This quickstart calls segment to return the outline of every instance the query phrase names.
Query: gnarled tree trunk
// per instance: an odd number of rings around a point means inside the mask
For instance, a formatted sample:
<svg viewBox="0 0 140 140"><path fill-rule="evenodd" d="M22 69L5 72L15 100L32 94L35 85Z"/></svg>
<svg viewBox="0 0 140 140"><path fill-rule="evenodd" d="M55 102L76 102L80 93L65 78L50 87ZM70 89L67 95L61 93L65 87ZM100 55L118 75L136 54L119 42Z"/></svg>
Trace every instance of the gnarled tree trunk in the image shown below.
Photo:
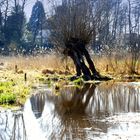
<svg viewBox="0 0 140 140"><path fill-rule="evenodd" d="M100 76L94 65L93 61L92 61L90 56L86 48L85 49L85 45L84 41L81 40L76 38L71 38L64 44L66 45L66 49L65 52L67 52L68 56L70 56L72 59L74 63L76 68L77 76L79 76L83 74L83 75L86 81L87 80L96 79L100 77ZM89 66L88 68L86 64L85 65L84 57L85 57L87 62Z"/></svg>

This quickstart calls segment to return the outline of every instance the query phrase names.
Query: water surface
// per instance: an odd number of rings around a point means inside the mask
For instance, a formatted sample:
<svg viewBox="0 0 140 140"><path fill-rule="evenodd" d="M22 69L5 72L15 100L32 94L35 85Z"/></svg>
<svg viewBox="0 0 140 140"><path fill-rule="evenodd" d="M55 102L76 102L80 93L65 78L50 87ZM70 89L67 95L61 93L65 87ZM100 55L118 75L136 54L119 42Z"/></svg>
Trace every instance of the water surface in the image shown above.
<svg viewBox="0 0 140 140"><path fill-rule="evenodd" d="M0 113L0 140L16 140L14 139L25 140L64 140L97 140L110 140L114 139L139 140L140 138L140 83L130 83L105 82L98 84L85 84L79 87L73 86L63 86L59 91L55 91L53 88L49 88L45 85L37 89L34 93L26 102L23 110L15 113L10 111L4 111Z"/></svg>

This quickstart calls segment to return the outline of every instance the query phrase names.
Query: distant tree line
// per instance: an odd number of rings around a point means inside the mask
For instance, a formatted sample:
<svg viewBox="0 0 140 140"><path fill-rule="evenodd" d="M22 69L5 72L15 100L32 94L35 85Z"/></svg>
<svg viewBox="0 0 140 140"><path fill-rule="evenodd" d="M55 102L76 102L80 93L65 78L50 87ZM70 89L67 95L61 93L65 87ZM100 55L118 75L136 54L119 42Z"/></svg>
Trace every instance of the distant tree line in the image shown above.
<svg viewBox="0 0 140 140"><path fill-rule="evenodd" d="M44 9L42 2L38 1L36 1L36 2L32 9L32 13L30 18L28 22L25 14L25 7L27 3L28 5L29 0L12 0L14 1L8 0L1 0L0 3L0 54L6 55L13 54L20 54L18 53L27 54L31 54L35 51L40 51L48 48L53 46L47 41L47 30L45 25L46 23L46 17Z"/></svg>

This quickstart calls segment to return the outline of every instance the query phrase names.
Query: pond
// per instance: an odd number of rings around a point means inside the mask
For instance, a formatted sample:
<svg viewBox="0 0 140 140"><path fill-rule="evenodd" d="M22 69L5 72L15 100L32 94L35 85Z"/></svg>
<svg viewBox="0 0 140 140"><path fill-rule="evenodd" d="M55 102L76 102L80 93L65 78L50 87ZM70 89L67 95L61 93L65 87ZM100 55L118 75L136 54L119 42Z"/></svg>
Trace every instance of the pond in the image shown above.
<svg viewBox="0 0 140 140"><path fill-rule="evenodd" d="M46 84L39 87L34 92L30 98L26 102L23 109L18 111L14 111L8 110L0 112L0 140L94 140L116 140L120 139L127 140L139 140L140 138L140 83L130 82L131 83L119 82L104 82L96 84L85 84L79 87L77 86L64 86L58 90L54 90L54 88L48 88Z"/></svg>

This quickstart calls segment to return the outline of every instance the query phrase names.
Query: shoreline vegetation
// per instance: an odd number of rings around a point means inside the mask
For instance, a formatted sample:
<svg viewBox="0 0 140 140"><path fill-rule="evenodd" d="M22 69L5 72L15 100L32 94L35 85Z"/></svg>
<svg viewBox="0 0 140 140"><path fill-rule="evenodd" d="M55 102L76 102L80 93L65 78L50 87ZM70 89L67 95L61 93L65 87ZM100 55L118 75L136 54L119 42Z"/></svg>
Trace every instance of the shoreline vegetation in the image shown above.
<svg viewBox="0 0 140 140"><path fill-rule="evenodd" d="M66 85L73 84L77 85L85 83L86 82L82 79L84 78L79 77L71 81L71 77L75 75L75 70L74 65L71 60L68 59L70 58L64 59L59 56L52 54L53 55L32 56L22 57L24 56L13 57L15 56L7 57L1 57L0 60L0 105L1 107L12 108L16 106L21 107L24 105L25 101L27 98L32 92L32 90L36 88L39 84L44 83L50 85L50 86L55 85L55 90L59 90L60 89L62 85ZM129 73L130 66L129 65L129 58L126 63L126 60L118 60L112 59L114 58L108 60L107 57L101 57L97 56L93 58L97 69L101 74L102 75L108 77L112 80L117 81L140 81L140 66L138 66L137 73L131 74L133 73ZM88 83L94 83L97 81L95 80L91 81L85 81Z"/></svg>

